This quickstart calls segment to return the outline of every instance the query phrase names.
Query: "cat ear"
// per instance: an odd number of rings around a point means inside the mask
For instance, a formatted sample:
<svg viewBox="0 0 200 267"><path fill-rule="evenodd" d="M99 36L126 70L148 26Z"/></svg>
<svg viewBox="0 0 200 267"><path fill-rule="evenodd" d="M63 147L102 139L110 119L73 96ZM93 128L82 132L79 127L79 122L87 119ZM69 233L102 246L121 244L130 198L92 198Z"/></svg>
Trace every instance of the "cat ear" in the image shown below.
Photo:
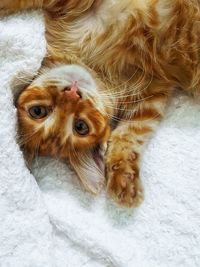
<svg viewBox="0 0 200 267"><path fill-rule="evenodd" d="M88 151L81 153L79 152L74 158L70 158L70 162L75 171L79 177L85 188L89 191L95 194L98 194L101 190L104 185L105 178L104 173L104 168L100 167L100 164L97 165L96 160L95 162L94 154L92 150L88 150Z"/></svg>

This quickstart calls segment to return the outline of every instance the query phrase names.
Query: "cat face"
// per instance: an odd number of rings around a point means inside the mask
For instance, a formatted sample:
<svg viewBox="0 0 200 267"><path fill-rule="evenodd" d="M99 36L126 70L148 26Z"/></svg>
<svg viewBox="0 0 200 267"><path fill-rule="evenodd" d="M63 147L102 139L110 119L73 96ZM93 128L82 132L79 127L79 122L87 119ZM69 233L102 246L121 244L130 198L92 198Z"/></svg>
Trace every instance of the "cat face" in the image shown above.
<svg viewBox="0 0 200 267"><path fill-rule="evenodd" d="M29 86L22 92L17 102L20 141L24 147L26 152L31 159L37 154L43 156L55 156L64 159L68 159L83 182L88 189L94 192L98 191L104 177L102 161L102 152L110 133L109 122L105 107L98 91L97 86L92 77L86 70L77 65L61 65L51 69L47 69Z"/></svg>

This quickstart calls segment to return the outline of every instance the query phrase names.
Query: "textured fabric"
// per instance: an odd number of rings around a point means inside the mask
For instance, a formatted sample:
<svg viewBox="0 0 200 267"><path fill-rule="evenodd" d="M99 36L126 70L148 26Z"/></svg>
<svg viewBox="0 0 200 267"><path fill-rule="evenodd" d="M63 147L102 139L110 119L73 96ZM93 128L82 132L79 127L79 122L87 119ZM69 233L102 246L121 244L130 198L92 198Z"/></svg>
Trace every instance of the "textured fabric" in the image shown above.
<svg viewBox="0 0 200 267"><path fill-rule="evenodd" d="M12 92L16 92L16 85L20 84L23 79L28 80L37 70L45 53L44 27L42 16L36 12L23 15L13 16L0 20L0 141L0 267L12 266L19 267L29 266L88 267L178 267L199 267L200 257L200 120L200 106L187 96L178 93L173 99L167 111L165 118L147 147L143 160L141 174L145 189L145 200L141 207L135 210L129 210L116 207L103 191L101 195L95 197L84 191L77 178L63 162L51 159L36 159L32 175L25 166L22 155L16 142L16 111L13 104Z"/></svg>
<svg viewBox="0 0 200 267"><path fill-rule="evenodd" d="M0 93L0 266L29 266L34 267L53 266L52 261L52 229L42 195L34 178L25 166L22 154L19 149L16 143L16 111L13 104L13 97L10 88L15 84L21 83L21 77L26 74L29 78L29 72L34 73L40 65L41 58L45 51L44 31L42 20L36 15L31 19L27 16L4 19L0 21L0 82L1 86ZM35 34L37 36L37 40L32 39ZM14 79L17 75L19 79Z"/></svg>

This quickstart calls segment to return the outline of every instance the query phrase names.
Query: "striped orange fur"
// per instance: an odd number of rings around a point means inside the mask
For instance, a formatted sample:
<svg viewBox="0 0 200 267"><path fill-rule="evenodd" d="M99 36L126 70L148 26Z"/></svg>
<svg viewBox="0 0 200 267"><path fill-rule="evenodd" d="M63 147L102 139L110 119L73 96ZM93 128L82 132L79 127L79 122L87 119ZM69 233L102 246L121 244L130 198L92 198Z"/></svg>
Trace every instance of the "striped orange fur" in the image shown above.
<svg viewBox="0 0 200 267"><path fill-rule="evenodd" d="M103 140L99 142L91 142L92 146L104 142L109 138L108 147L105 157L107 185L108 191L118 203L128 206L136 206L140 204L143 198L143 191L139 175L139 168L142 151L149 137L156 127L163 115L167 101L175 87L179 87L198 97L200 93L200 55L199 51L200 21L200 0L194 0L100 0L5 0L1 0L0 8L2 15L24 9L37 8L43 8L46 22L46 37L48 44L48 54L43 63L42 69L47 67L52 70L59 64L77 64L86 70L91 76L98 89L96 93L91 98L87 108L87 117L95 110L95 97L104 108L93 113L92 123L94 128L96 124L104 129L100 136L99 128L95 130L96 137ZM32 83L21 95L18 102L18 108L20 131L26 135L34 125L34 121L28 123L23 109L31 100L35 89ZM51 150L57 150L57 143L50 149L54 138L50 139L50 144L46 146L46 154L54 154ZM114 126L110 136L106 130L112 119ZM35 143L30 147L25 141L25 146L29 149L29 153L35 149ZM77 149L81 152L81 141L77 141ZM62 130L56 124L56 131L61 134ZM48 89L47 85L39 85L40 89L44 87ZM78 79L80 73L72 74ZM62 107L62 101L56 104ZM69 111L74 111L72 105ZM51 94L51 88L47 94ZM44 149L40 148L41 154ZM66 115L64 121L68 120Z"/></svg>

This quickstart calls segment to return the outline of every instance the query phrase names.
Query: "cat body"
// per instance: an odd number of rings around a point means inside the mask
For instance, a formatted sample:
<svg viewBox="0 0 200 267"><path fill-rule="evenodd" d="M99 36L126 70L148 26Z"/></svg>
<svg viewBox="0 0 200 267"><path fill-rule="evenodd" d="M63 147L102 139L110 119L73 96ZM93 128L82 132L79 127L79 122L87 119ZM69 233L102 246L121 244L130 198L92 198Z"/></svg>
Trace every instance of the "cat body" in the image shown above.
<svg viewBox="0 0 200 267"><path fill-rule="evenodd" d="M36 121L25 118L30 100L30 96L37 87L46 94L52 90L58 94L58 99L66 99L72 103L78 102L77 108L85 101L87 102L87 111L97 114L89 122L94 125L99 123L101 131L96 129L94 143L86 139L84 147L80 138L76 140L77 144L77 151L83 153L108 142L108 147L105 157L107 185L108 190L118 203L129 206L137 206L143 200L143 190L139 174L140 161L146 143L162 117L169 97L176 87L181 88L196 96L200 96L200 54L199 50L200 22L200 2L196 0L91 0L49 0L13 1L1 1L0 9L3 13L12 12L23 9L43 7L45 13L46 29L46 37L48 45L48 54L44 60L42 69L38 76L19 98L18 105L19 123L22 136L27 134L27 125L35 130ZM56 153L52 152L52 140L48 144L44 126L40 124L42 131L34 140L41 139L45 148L40 144L39 150L41 154L54 156L58 154L63 158L69 158L67 151L71 145L67 141L54 145ZM74 158L70 162L86 186L92 191L98 191L99 180L103 179L96 176L92 181L87 177L91 176L92 171L84 173L84 168L78 160ZM66 70L66 75L74 78L60 78L64 83L59 90L59 83L54 84L55 88L49 82L54 76L59 77L62 68L72 64L80 67L72 71ZM46 132L48 138L53 128L54 134L61 135L62 130L55 127L56 123L52 119L52 125L47 122L52 115L42 122L48 125ZM70 116L65 116L64 123L68 125L68 135L72 130L74 122L69 126ZM23 142L30 155L36 145ZM84 78L89 75L85 86L81 85L83 81L82 71L86 71ZM92 166L91 153L87 152L87 159ZM115 122L111 134L109 127L111 120ZM64 155L57 148L64 147ZM60 106L63 100L58 100L57 106ZM38 99L38 89L34 102ZM66 110L72 110L75 105L73 105ZM67 86L69 90L63 90ZM39 83L42 79L44 84ZM91 91L89 88L92 83Z"/></svg>
<svg viewBox="0 0 200 267"><path fill-rule="evenodd" d="M92 5L93 1L86 1L90 3L91 7L76 17L66 16L61 23L46 15L47 35L47 40L51 51L77 56L88 66L99 74L102 79L105 78L112 83L121 84L123 80L128 79L139 69L151 78L152 75L161 80L193 92L199 91L199 37L200 33L199 26L200 19L199 10L199 3L196 1L176 1L168 0L156 1L148 0L138 1L132 0L120 1L103 0L105 1L95 1L96 5Z"/></svg>

